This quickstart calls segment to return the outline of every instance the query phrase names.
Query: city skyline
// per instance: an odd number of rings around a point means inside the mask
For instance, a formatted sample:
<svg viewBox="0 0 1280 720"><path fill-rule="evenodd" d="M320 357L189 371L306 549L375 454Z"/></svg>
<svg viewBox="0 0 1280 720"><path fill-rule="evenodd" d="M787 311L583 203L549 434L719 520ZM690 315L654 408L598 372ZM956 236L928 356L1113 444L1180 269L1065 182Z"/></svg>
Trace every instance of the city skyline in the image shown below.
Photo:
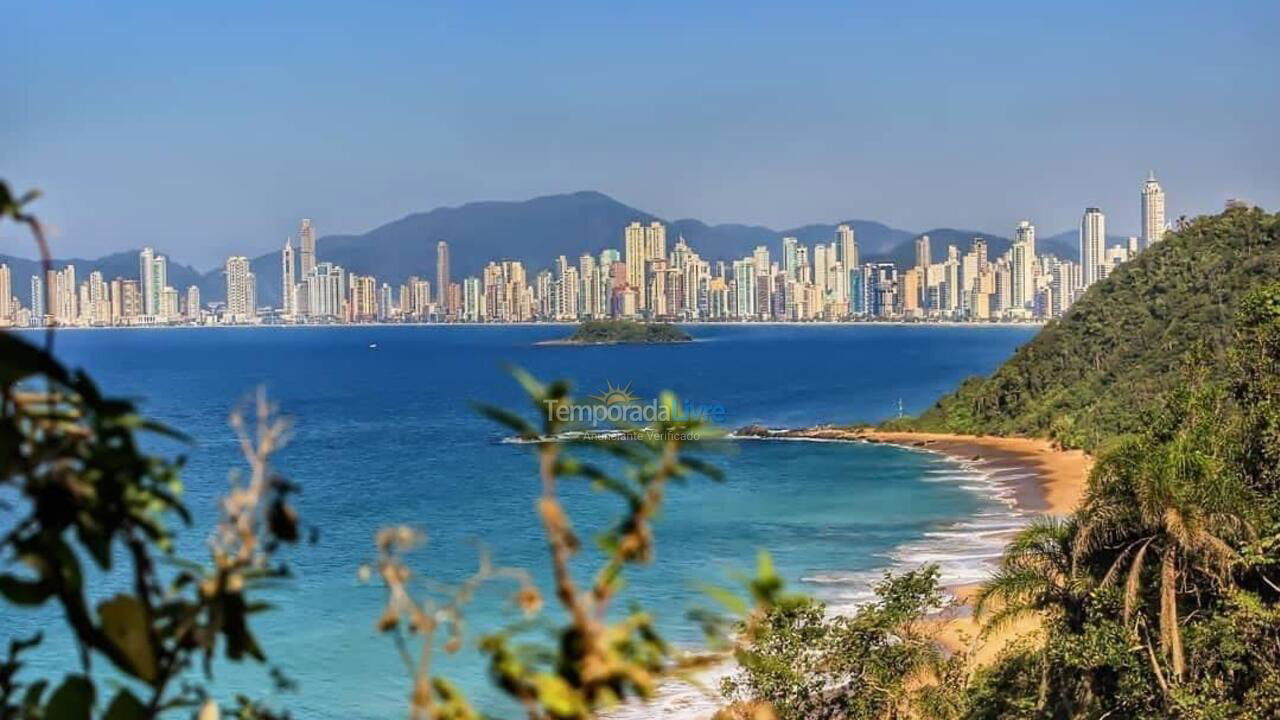
<svg viewBox="0 0 1280 720"><path fill-rule="evenodd" d="M308 216L329 233L359 233L388 218L477 199L510 199L590 187L630 201L664 218L759 224L780 230L821 219L871 218L917 231L948 226L991 232L1029 215L1047 232L1076 226L1083 206L1122 207L1132 191L1126 179L1157 165L1189 216L1211 211L1227 196L1280 206L1279 139L1269 126L1280 105L1272 80L1280 60L1267 32L1280 14L1275 4L1234 2L1210 6L1178 3L1036 7L1000 2L928 7L817 2L775 7L646 3L607 10L577 2L547 9L498 2L481 10L388 3L360 10L360 23L340 8L289 3L173 6L144 1L124 9L73 2L23 6L1 32L0 52L24 70L0 79L9 102L0 113L6 177L14 186L42 188L52 243L63 257L93 257L118 248L154 247L206 269L234 254L257 255L279 246L280 229ZM1083 16L1097 52L1073 52ZM1139 236L1138 222L1117 217L1114 229ZM626 37L645 37L646 53L632 52Z"/></svg>
<svg viewBox="0 0 1280 720"><path fill-rule="evenodd" d="M526 322L621 318L674 321L843 321L864 319L1013 321L1042 320L1060 316L1082 293L1120 265L1161 240L1165 227L1163 190L1152 171L1139 190L1143 237L1132 236L1122 245L1108 246L1104 213L1097 207L1086 208L1080 225L1078 262L1037 251L1036 226L1029 220L1018 221L1010 248L996 258L989 255L987 238L972 236L966 250L948 242L944 259L936 262L928 233L914 239L914 265L900 269L895 262L861 261L855 230L845 223L836 227L830 243L801 244L795 236L779 237L781 254L773 261L769 244L759 245L745 258L702 258L680 233L668 253L668 228L661 221L632 221L622 228L620 247L580 255L575 266L565 254L533 276L520 260L492 258L479 275L452 282L449 242L440 239L435 246L435 284L414 274L397 288L370 275L351 272L319 256L315 227L308 217L299 222L297 237L301 251L295 259L292 234L280 249L280 305L259 306L257 279L247 256L230 256L224 263L225 299L202 304L199 287L191 286L183 293L167 283L168 258L148 247L138 253L138 279L118 277L108 283L96 269L79 285L74 264L32 277L29 308L11 294L0 323L25 326L415 322ZM0 264L0 288L11 286L9 266Z"/></svg>

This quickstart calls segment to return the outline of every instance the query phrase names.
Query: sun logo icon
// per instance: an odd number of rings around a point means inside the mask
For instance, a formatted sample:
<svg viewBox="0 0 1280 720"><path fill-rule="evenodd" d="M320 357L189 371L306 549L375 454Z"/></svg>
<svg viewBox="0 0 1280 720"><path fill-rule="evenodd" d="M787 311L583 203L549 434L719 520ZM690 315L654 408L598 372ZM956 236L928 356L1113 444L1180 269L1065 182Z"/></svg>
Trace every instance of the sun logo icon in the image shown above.
<svg viewBox="0 0 1280 720"><path fill-rule="evenodd" d="M607 381L607 386L605 391L598 395L590 396L592 400L596 400L599 404L607 406L616 405L627 405L635 402L636 398L629 392L630 388L630 383L622 387L614 387L612 383Z"/></svg>

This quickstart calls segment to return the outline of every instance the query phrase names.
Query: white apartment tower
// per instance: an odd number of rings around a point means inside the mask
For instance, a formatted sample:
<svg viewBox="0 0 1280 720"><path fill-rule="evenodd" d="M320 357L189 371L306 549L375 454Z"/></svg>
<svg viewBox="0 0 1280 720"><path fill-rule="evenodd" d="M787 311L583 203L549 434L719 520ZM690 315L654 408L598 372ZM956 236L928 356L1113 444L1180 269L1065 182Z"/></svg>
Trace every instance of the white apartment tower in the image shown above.
<svg viewBox="0 0 1280 720"><path fill-rule="evenodd" d="M1141 192L1141 234L1143 247L1149 247L1158 242L1162 239L1165 231L1165 200L1164 191L1152 172L1144 183Z"/></svg>
<svg viewBox="0 0 1280 720"><path fill-rule="evenodd" d="M139 254L139 277L143 298L143 315L156 315L159 302L159 292L153 292L153 264L155 256L153 249L145 246Z"/></svg>
<svg viewBox="0 0 1280 720"><path fill-rule="evenodd" d="M299 231L301 275L305 278L316 268L316 243L315 230L309 218L303 218L300 224Z"/></svg>
<svg viewBox="0 0 1280 720"><path fill-rule="evenodd" d="M13 308L11 304L12 293L11 280L11 272L7 264L0 263L0 326L5 326L9 324L13 312Z"/></svg>
<svg viewBox="0 0 1280 720"><path fill-rule="evenodd" d="M848 224L841 224L836 228L835 239L837 250L836 261L841 262L844 269L852 269L859 266L859 254L854 230Z"/></svg>
<svg viewBox="0 0 1280 720"><path fill-rule="evenodd" d="M248 258L243 256L231 256L226 262L225 270L227 291L226 306L226 314L232 322L242 322L247 320L251 317L253 308L250 304L253 300L250 284L251 275Z"/></svg>
<svg viewBox="0 0 1280 720"><path fill-rule="evenodd" d="M1082 219L1080 230L1080 256L1082 268L1082 281L1083 287L1089 287L1103 276L1103 268L1105 249L1105 218L1101 210L1095 207L1087 208Z"/></svg>
<svg viewBox="0 0 1280 720"><path fill-rule="evenodd" d="M186 292L186 314L188 318L197 321L200 319L200 313L201 301L199 288L194 285L190 285Z"/></svg>
<svg viewBox="0 0 1280 720"><path fill-rule="evenodd" d="M442 309L452 309L447 307L450 282L450 260L449 247L446 241L442 240L437 243L437 265L436 282L437 302Z"/></svg>
<svg viewBox="0 0 1280 720"><path fill-rule="evenodd" d="M928 235L922 235L915 240L915 252L916 262L915 267L926 269L931 265L931 250L930 239Z"/></svg>
<svg viewBox="0 0 1280 720"><path fill-rule="evenodd" d="M1036 290L1036 235L1035 226L1028 220L1021 220L1015 230L1014 247L1021 245L1025 250L1022 261L1018 262L1016 256L1014 264L1013 293L1012 302L1019 307L1025 307L1033 304Z"/></svg>
<svg viewBox="0 0 1280 720"><path fill-rule="evenodd" d="M637 304L640 308L645 306L645 264L647 257L645 227L639 222L631 222L624 231L624 247L627 285L637 293Z"/></svg>
<svg viewBox="0 0 1280 720"><path fill-rule="evenodd" d="M296 264L290 238L287 238L281 255L282 265L282 313L285 318L293 318L297 313L297 285Z"/></svg>

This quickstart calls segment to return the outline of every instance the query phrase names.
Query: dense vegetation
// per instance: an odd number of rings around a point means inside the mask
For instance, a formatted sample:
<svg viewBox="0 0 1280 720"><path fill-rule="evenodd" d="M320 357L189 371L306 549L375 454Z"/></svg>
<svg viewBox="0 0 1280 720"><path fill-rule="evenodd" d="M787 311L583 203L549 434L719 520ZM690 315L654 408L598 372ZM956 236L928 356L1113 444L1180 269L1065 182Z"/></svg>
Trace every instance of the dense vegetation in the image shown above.
<svg viewBox="0 0 1280 720"><path fill-rule="evenodd" d="M1088 290L1061 319L1053 321L989 378L971 379L919 417L891 423L897 428L980 434L1015 434L1052 437L1066 446L1098 450L1107 439L1139 430L1146 414L1161 402L1163 392L1178 382L1189 352L1214 376L1221 377L1241 300L1252 290L1280 279L1280 216L1257 209L1231 209L1219 215L1192 220Z"/></svg>
<svg viewBox="0 0 1280 720"><path fill-rule="evenodd" d="M1065 442L1098 449L1083 507L1069 517L1040 519L1018 534L1007 547L999 567L976 597L974 610L986 633L998 632L1020 618L1036 618L1040 630L1013 643L991 662L959 670L918 649L920 613L930 605L928 588L918 589L906 613L882 623L884 598L846 621L775 606L763 625L782 634L756 636L740 651L746 675L730 688L772 706L782 717L881 718L1280 718L1280 283L1267 282L1277 274L1277 217L1257 210L1236 210L1191 222L1164 245L1092 290L1072 314L1047 329L989 380L971 382L912 425L953 431L1052 433ZM898 705L872 704L888 687ZM893 641L866 643L887 631Z"/></svg>
<svg viewBox="0 0 1280 720"><path fill-rule="evenodd" d="M652 323L618 319L609 320L589 320L579 324L572 336L565 341L571 344L630 344L687 342L692 338L677 326L669 323Z"/></svg>
<svg viewBox="0 0 1280 720"><path fill-rule="evenodd" d="M741 669L722 684L727 719L1256 718L1280 718L1280 283L1264 282L1275 274L1277 218L1251 209L1191 222L1159 248L1104 282L989 380L972 382L917 422L954 430L1043 433L1099 451L1084 505L1073 516L1038 520L1011 541L993 578L980 589L973 611L990 633L1025 615L1037 618L1041 629L982 666L939 649L935 613L944 605L936 567L884 578L874 600L849 617L831 617L819 602L785 592L765 554L743 597L726 589L707 588L725 610L693 612L715 647L733 652ZM256 586L287 574L278 551L305 535L289 499L296 488L270 466L288 431L264 398L231 419L249 470L228 487L204 563L174 556L174 526L191 518L181 498L181 462L142 451L143 436L173 433L142 418L131 403L104 395L87 375L58 364L47 333L44 348L0 332L0 481L4 535L0 537L0 596L11 606L55 606L76 643L78 665L59 678L30 678L25 659L42 637L12 638L0 668L0 719L275 718L285 714L243 695L213 698L203 681L216 659L265 662L267 645L249 627L254 614L267 610ZM547 408L573 402L567 383L544 384L517 372L534 408L532 419L495 407L483 412L530 443L541 491L535 507L547 541L557 613L479 636L491 679L535 720L587 720L625 699L651 697L660 682L698 666L662 640L644 609L610 611L628 569L653 559L653 522L671 485L697 475L719 478L718 470L686 452L712 433L664 395L672 419L624 440L545 440L575 435ZM499 567L482 554L474 575L454 587L417 575L408 561L422 534L396 526L375 535L376 560L360 572L387 590L386 610L376 622L406 662L408 715L425 720L481 718L439 668L439 657L462 647L466 605L482 585L500 580L514 586L513 604L529 618L542 613L543 596L524 569ZM599 538L593 576L583 580L582 543L557 496L561 482L582 479L621 499L619 520ZM40 240L39 225L0 182L0 217L27 223ZM580 447L612 459L599 466L569 454ZM1133 378L1121 359L1160 378ZM107 576L101 586L87 587L86 574ZM1071 358L1074 341L1092 362Z"/></svg>

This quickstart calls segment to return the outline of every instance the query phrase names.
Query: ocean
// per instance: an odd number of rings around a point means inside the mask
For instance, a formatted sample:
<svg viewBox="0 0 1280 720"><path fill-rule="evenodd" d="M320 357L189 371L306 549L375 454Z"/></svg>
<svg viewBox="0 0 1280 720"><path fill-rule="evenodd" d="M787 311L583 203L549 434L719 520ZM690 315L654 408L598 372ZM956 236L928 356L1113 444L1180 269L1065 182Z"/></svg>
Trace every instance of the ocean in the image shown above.
<svg viewBox="0 0 1280 720"><path fill-rule="evenodd" d="M379 586L357 581L358 567L376 556L372 538L379 527L406 523L425 530L429 542L413 558L414 570L443 582L457 582L475 568L479 546L488 549L497 565L530 568L546 590L546 548L532 507L539 489L531 450L475 411L476 402L532 410L504 368L515 364L544 379L569 378L582 396L620 387L643 399L670 388L689 404L723 408L723 425L795 426L877 420L922 410L968 375L988 373L1035 333L1035 327L846 325L692 326L693 344L579 347L534 345L570 332L559 326L447 326L95 330L59 332L56 352L69 363L87 368L109 393L137 398L147 413L192 435L192 447L155 446L160 450L187 454L186 499L199 519L181 538L184 551L200 559L216 502L239 458L226 415L260 385L294 422L293 442L276 459L280 471L304 487L297 504L304 521L318 529L318 541L287 552L295 576L267 593L279 607L254 619L271 662L298 683L295 691L274 695L261 666L217 666L215 689L268 697L301 718L381 718L402 716L411 685L392 642L373 628L385 598ZM845 608L856 606L886 569L939 561L948 582L973 581L1000 546L999 534L1026 521L993 479L963 464L923 451L853 443L743 440L710 459L728 472L723 484L700 479L670 489L657 529L656 563L631 574L619 605L638 603L652 611L670 641L695 648L701 638L684 613L708 602L697 583L732 584L734 572L751 570L758 550L768 550L791 587ZM33 658L32 670L55 675L75 668L68 638L56 631L51 613L5 608L0 620L0 642L43 626L49 639ZM470 649L438 661L435 671L455 681L483 709L501 718L519 715L485 680L482 658ZM585 539L618 515L618 501L574 481L563 483L563 501ZM518 620L506 586L495 585L482 592L466 615L469 640ZM589 541L581 570L586 576L594 549Z"/></svg>

